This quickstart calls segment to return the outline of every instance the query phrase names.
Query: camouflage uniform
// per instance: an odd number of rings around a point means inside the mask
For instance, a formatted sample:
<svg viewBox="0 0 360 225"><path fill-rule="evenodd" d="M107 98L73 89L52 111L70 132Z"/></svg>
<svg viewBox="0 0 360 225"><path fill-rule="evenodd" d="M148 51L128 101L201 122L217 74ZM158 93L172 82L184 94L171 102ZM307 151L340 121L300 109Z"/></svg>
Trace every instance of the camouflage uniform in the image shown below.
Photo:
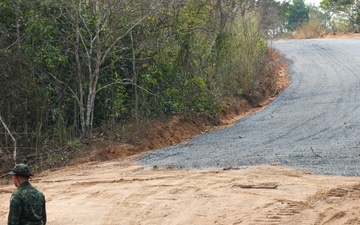
<svg viewBox="0 0 360 225"><path fill-rule="evenodd" d="M28 181L24 181L12 195L10 201L10 209L8 219L8 225L46 225L46 220L45 197L42 192L33 187ZM24 164L17 164L14 168L9 174L17 175L22 176L32 176L32 175L28 166Z"/></svg>

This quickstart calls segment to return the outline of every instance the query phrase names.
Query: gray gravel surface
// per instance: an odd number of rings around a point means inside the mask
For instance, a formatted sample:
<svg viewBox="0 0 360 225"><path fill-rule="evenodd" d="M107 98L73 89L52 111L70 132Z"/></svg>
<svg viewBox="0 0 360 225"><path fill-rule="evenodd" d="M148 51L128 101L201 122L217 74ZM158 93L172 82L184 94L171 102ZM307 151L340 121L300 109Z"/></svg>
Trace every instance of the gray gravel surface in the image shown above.
<svg viewBox="0 0 360 225"><path fill-rule="evenodd" d="M139 163L148 166L183 168L202 168L211 167L230 168L275 163L281 165L309 169L315 173L333 175L356 176L360 175L360 39L327 39L305 40L291 40L277 41L271 44L273 48L284 53L285 57L293 62L288 71L291 75L292 83L264 110L239 120L236 124L228 128L204 134L196 137L188 143L164 148L140 157Z"/></svg>

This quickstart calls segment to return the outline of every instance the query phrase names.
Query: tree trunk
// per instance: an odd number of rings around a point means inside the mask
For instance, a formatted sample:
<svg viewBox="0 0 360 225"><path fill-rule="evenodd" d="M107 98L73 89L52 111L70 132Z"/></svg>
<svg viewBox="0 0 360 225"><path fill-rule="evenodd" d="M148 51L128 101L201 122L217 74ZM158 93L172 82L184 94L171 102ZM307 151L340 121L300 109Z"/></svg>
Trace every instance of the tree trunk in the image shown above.
<svg viewBox="0 0 360 225"><path fill-rule="evenodd" d="M21 18L20 11L20 1L18 0L16 0L15 5L16 32L16 36L17 54L19 58L21 55L21 42L20 23L20 16ZM26 135L28 131L28 127L27 116L25 112L23 115L22 113L23 121L23 131ZM24 96L24 111L27 112L28 110L28 103L27 98L28 97ZM22 74L22 66L20 60L19 60L17 64L18 66L18 73L21 74Z"/></svg>
<svg viewBox="0 0 360 225"><path fill-rule="evenodd" d="M138 77L136 69L136 62L135 47L135 43L133 37L132 31L131 30L130 34L132 46L132 54L133 78L134 91L135 99L135 118L136 124L139 124L139 109L138 92L138 88L137 83Z"/></svg>
<svg viewBox="0 0 360 225"><path fill-rule="evenodd" d="M77 69L77 73L78 87L79 91L78 96L79 109L80 113L79 112L81 126L81 130L84 135L85 131L85 117L84 98L84 93L82 79L82 74L81 63L79 54L80 40L79 20L79 10L81 6L81 5L80 1L77 6L75 18L76 42L75 40L75 54Z"/></svg>

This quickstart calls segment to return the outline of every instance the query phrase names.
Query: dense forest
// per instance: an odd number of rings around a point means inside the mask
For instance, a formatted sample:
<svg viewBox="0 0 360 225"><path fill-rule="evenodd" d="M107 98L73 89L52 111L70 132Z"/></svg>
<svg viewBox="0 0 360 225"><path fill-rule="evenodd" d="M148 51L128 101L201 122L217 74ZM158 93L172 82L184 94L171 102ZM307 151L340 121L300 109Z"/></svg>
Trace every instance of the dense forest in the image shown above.
<svg viewBox="0 0 360 225"><path fill-rule="evenodd" d="M250 96L257 92L264 77L271 77L274 70L267 43L270 39L303 33L307 38L327 32L348 31L359 31L360 17L360 2L356 0L322 0L320 7L306 5L303 0L284 1L264 0L72 0L0 0L0 7L0 164L19 162L25 158L36 158L39 167L51 167L49 158L67 161L67 153L86 144L88 139L108 129L119 138L128 125L137 125L141 130L141 124L170 117L177 114L193 112L198 115L215 119L224 108L222 103L226 99L236 98L243 95Z"/></svg>

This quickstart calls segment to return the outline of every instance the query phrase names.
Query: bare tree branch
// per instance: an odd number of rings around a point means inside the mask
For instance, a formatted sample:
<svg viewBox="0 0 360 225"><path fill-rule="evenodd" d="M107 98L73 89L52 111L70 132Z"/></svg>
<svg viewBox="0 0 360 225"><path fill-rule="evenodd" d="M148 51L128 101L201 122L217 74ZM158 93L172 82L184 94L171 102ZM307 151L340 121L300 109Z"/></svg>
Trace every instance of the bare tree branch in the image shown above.
<svg viewBox="0 0 360 225"><path fill-rule="evenodd" d="M0 120L7 132L8 132L14 143L14 146L13 157L15 164L16 162L17 151L16 140L10 131L0 115Z"/></svg>

